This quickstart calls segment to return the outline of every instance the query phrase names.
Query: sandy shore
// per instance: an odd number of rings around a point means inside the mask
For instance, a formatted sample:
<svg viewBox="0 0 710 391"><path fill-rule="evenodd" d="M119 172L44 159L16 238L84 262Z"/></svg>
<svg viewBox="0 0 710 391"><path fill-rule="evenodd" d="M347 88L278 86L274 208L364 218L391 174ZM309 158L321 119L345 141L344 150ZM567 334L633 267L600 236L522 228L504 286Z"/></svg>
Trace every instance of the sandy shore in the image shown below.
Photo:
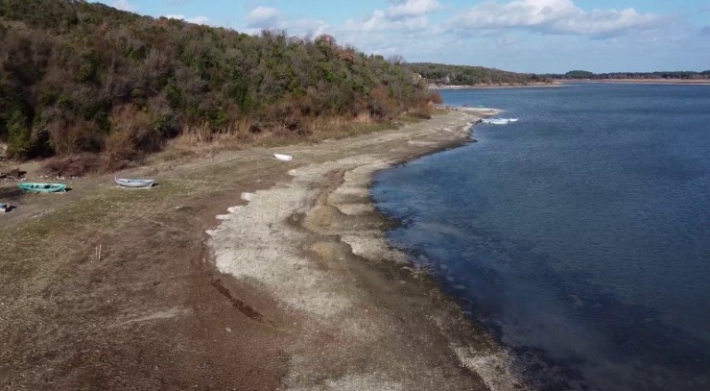
<svg viewBox="0 0 710 391"><path fill-rule="evenodd" d="M392 225L374 210L369 194L372 173L388 166L470 141L469 124L488 109L460 109L430 120L374 134L310 145L222 152L198 159L160 161L124 175L155 177L160 185L151 191L126 191L113 187L110 177L94 177L69 182L74 190L63 196L17 198L18 209L2 217L0 293L0 389L116 389L175 390L194 389L317 390L519 390L508 355L486 333L476 329L428 275L411 267L405 255L388 248L384 231ZM271 156L275 151L294 155L293 162L279 162Z"/></svg>

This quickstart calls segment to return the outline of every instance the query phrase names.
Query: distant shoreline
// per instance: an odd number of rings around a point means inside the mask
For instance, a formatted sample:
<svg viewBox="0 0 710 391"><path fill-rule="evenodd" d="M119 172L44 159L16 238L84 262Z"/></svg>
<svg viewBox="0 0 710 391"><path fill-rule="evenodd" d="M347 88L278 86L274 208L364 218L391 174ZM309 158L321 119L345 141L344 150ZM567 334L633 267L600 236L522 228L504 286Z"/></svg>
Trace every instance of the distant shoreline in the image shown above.
<svg viewBox="0 0 710 391"><path fill-rule="evenodd" d="M547 88L562 87L564 83L557 81L547 83L543 82L537 83L518 84L512 83L506 83L497 85L487 84L465 85L442 85L433 83L428 85L429 90L452 90L475 89L499 89L522 88Z"/></svg>
<svg viewBox="0 0 710 391"><path fill-rule="evenodd" d="M427 86L431 90L453 90L476 89L499 89L522 88L554 88L563 87L572 84L635 84L658 85L701 85L710 86L710 79L614 79L562 79L547 83L510 84L508 83L497 85L482 84L470 85L444 85L432 83Z"/></svg>
<svg viewBox="0 0 710 391"><path fill-rule="evenodd" d="M561 84L587 83L590 84L596 83L607 84L644 84L667 85L710 85L710 79L601 79L597 80L591 79L584 79L580 80L560 80Z"/></svg>

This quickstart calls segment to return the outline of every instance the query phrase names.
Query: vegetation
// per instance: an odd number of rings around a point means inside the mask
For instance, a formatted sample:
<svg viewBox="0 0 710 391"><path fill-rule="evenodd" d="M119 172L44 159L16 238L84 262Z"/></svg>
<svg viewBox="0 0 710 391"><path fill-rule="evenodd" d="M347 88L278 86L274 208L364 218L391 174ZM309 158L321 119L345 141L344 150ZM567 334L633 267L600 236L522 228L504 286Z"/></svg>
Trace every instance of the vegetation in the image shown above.
<svg viewBox="0 0 710 391"><path fill-rule="evenodd" d="M526 74L510 72L477 66L469 66L451 65L428 63L411 63L406 65L411 71L420 75L430 83L441 85L463 85L467 86L482 85L504 85L509 84L524 85L532 83L547 82L550 80L546 77L533 74Z"/></svg>
<svg viewBox="0 0 710 391"><path fill-rule="evenodd" d="M605 73L596 74L588 71L575 70L562 74L546 74L541 76L551 79L581 79L598 80L621 79L647 79L651 80L656 79L697 80L704 79L710 79L710 70L701 72L685 71L661 72L627 72Z"/></svg>
<svg viewBox="0 0 710 391"><path fill-rule="evenodd" d="M356 118L379 122L388 121L407 111L426 117L430 96L426 88L404 65L387 61L380 56L366 55L350 47L339 46L332 37L325 35L313 40L291 38L280 32L264 32L257 37L226 29L202 26L171 19L146 17L79 0L0 0L0 135L0 143L7 143L7 157L69 156L84 153L99 153L105 170L117 169L145 153L160 149L168 139L189 131L199 131L200 135L217 135L246 129L249 134L284 134L302 136L314 131L308 124L315 118Z"/></svg>

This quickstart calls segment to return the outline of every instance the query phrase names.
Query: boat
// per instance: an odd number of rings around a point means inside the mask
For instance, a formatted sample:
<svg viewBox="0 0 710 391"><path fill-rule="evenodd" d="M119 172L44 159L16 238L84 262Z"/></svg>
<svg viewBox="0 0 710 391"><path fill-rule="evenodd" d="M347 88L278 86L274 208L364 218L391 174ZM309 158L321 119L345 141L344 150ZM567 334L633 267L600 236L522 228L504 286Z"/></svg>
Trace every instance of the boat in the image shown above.
<svg viewBox="0 0 710 391"><path fill-rule="evenodd" d="M481 122L488 124L503 125L507 124L511 122L517 122L519 118L489 118L487 119L482 119Z"/></svg>
<svg viewBox="0 0 710 391"><path fill-rule="evenodd" d="M114 178L116 184L123 187L136 188L149 188L154 185L155 181L151 179L138 179L118 178Z"/></svg>
<svg viewBox="0 0 710 391"><path fill-rule="evenodd" d="M24 182L17 185L22 190L26 192L37 193L51 193L66 192L67 186L63 184L55 183L40 183Z"/></svg>
<svg viewBox="0 0 710 391"><path fill-rule="evenodd" d="M9 212L12 208L12 206L8 204L4 203L0 203L0 213L2 213Z"/></svg>
<svg viewBox="0 0 710 391"><path fill-rule="evenodd" d="M495 119L493 119L488 122L489 124L498 125L505 125L509 123L509 119L497 118Z"/></svg>
<svg viewBox="0 0 710 391"><path fill-rule="evenodd" d="M274 153L273 155L277 160L284 161L290 161L294 158L290 155Z"/></svg>

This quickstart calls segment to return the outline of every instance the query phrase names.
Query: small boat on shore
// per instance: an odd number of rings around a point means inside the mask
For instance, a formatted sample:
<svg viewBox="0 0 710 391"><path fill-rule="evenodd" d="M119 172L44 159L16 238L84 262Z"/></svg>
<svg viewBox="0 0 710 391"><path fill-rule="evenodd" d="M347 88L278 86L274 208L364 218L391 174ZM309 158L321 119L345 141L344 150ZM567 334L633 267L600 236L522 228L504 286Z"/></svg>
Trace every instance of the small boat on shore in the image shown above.
<svg viewBox="0 0 710 391"><path fill-rule="evenodd" d="M3 213L8 212L13 208L12 205L4 203L0 203L0 213Z"/></svg>
<svg viewBox="0 0 710 391"><path fill-rule="evenodd" d="M33 193L60 193L66 192L67 186L63 184L55 183L42 183L24 182L17 185L23 191Z"/></svg>
<svg viewBox="0 0 710 391"><path fill-rule="evenodd" d="M293 157L290 155L274 153L273 155L277 160L284 161L292 161Z"/></svg>
<svg viewBox="0 0 710 391"><path fill-rule="evenodd" d="M118 178L114 178L116 184L122 187L135 188L149 188L154 185L155 181L151 179L140 179Z"/></svg>

